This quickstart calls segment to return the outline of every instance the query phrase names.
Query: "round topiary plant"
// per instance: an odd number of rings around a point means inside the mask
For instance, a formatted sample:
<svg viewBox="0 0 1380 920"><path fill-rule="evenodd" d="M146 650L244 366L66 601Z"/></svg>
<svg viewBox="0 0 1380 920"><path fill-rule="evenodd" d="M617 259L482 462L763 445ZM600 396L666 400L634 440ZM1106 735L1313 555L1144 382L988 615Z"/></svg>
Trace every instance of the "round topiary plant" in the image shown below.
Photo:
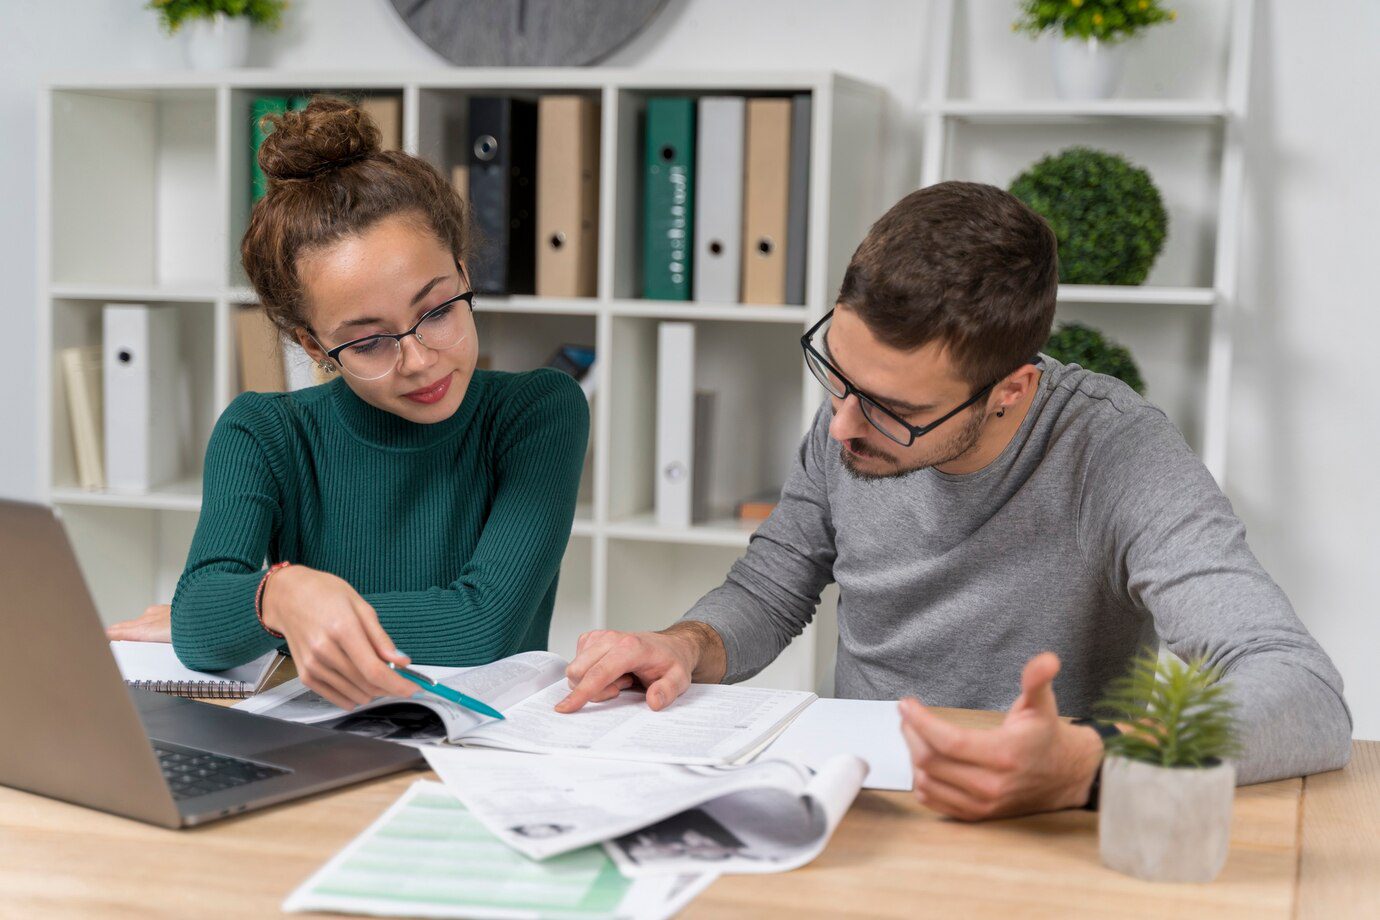
<svg viewBox="0 0 1380 920"><path fill-rule="evenodd" d="M1050 222L1058 241L1059 281L1071 284L1142 284L1161 249L1167 232L1167 217L1161 197L1148 172L1117 155L1082 147L1074 147L1043 159L1015 179L1009 190Z"/></svg>
<svg viewBox="0 0 1380 920"><path fill-rule="evenodd" d="M1117 378L1143 396L1145 392L1145 385L1138 368L1128 350L1124 347L1107 339L1100 331L1083 324L1070 322L1061 324L1053 333L1043 349L1044 353L1063 363L1076 364L1088 370Z"/></svg>

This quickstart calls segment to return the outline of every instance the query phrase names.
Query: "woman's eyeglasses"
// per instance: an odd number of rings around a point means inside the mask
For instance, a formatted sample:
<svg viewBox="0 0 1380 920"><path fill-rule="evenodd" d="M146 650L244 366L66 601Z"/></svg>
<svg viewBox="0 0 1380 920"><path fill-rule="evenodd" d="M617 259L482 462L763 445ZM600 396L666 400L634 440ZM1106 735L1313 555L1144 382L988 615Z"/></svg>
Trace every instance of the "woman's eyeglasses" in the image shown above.
<svg viewBox="0 0 1380 920"><path fill-rule="evenodd" d="M360 380L376 380L386 376L396 368L401 358L402 340L409 336L415 336L418 342L431 350L443 350L456 346L464 339L468 323L458 304L463 303L472 311L474 291L467 291L452 298L425 313L411 329L401 333L379 333L356 339L326 351L327 357L336 363L343 371Z"/></svg>

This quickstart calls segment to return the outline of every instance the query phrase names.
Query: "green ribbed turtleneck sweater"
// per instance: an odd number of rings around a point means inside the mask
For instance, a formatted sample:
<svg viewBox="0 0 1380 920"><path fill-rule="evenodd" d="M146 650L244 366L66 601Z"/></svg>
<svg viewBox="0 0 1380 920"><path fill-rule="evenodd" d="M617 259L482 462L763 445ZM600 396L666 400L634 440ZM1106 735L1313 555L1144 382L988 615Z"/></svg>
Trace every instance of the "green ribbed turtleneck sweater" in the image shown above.
<svg viewBox="0 0 1380 920"><path fill-rule="evenodd" d="M521 651L546 648L560 562L569 536L588 433L588 406L577 383L560 372L541 370L521 374L477 371L460 406L450 419L429 426L411 422L365 403L341 380L287 394L246 393L236 398L219 418L206 449L202 508L187 562L172 603L172 640L179 658L192 669L217 670L242 664L284 643L265 632L255 617L254 596L267 561L285 560L335 574L351 584L377 612L383 627L399 648L420 664L477 665Z"/></svg>

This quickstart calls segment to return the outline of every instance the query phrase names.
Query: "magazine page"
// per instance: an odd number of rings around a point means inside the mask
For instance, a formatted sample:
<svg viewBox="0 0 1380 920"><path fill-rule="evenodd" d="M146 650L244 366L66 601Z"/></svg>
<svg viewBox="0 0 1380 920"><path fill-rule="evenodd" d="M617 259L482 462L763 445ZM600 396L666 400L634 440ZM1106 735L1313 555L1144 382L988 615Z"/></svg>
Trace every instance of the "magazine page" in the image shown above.
<svg viewBox="0 0 1380 920"><path fill-rule="evenodd" d="M464 744L520 751L663 763L728 765L758 748L817 698L812 692L754 687L694 684L670 706L658 712L648 708L643 692L625 691L614 699L586 705L575 713L557 713L553 707L570 692L564 677L505 713L506 721L487 723L465 733Z"/></svg>
<svg viewBox="0 0 1380 920"><path fill-rule="evenodd" d="M530 858L544 859L641 830L671 816L728 798L727 813L740 814L753 844L753 851L737 862L754 861L754 868L716 867L713 871L777 871L788 857L798 866L818 853L859 790L866 767L861 760L846 754L818 774L798 762L774 759L736 767L713 767L529 755L450 748L426 750L428 763L470 811L497 838ZM736 803L737 793L751 804L750 808ZM673 874L658 867L645 874ZM816 798L829 798L828 807Z"/></svg>
<svg viewBox="0 0 1380 920"><path fill-rule="evenodd" d="M349 711L339 708L295 679L233 707L275 718L335 728L382 739L423 744L455 739L491 719L420 689L411 697L383 697ZM560 656L545 652L527 652L477 667L462 668L416 665L412 669L505 712L559 678L563 680L567 662Z"/></svg>
<svg viewBox="0 0 1380 920"><path fill-rule="evenodd" d="M822 852L858 794L868 769L866 763L856 756L843 754L826 761L798 797L783 789L749 789L722 796L605 843L604 848L626 877L673 876L696 872L754 874L790 871L809 863Z"/></svg>

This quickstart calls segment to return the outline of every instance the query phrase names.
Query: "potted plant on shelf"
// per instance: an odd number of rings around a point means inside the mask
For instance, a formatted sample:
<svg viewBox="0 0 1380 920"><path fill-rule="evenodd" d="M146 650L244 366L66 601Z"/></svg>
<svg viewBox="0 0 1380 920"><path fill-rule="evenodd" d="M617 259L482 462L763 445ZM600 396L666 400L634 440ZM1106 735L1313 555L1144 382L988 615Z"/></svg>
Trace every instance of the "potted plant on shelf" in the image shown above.
<svg viewBox="0 0 1380 920"><path fill-rule="evenodd" d="M149 0L146 7L157 12L163 28L170 36L182 32L187 63L193 69L220 69L244 66L248 55L250 31L254 25L276 30L281 24L281 17L288 0Z"/></svg>
<svg viewBox="0 0 1380 920"><path fill-rule="evenodd" d="M1123 873L1151 881L1210 882L1220 873L1228 854L1236 769L1230 760L1239 750L1232 705L1217 668L1207 666L1202 658L1186 664L1176 658L1162 658L1152 649L1135 659L1128 674L1112 682L1098 712L1105 722L1116 724L1121 732L1106 739L1106 756L1102 767L1099 807L1099 841L1102 863Z"/></svg>
<svg viewBox="0 0 1380 920"><path fill-rule="evenodd" d="M1160 0L1021 0L1019 17L1012 28L1036 36L1048 32L1053 34L1052 57L1056 90L1061 98L1082 100L1110 98L1114 94L1123 70L1127 41L1153 25L1176 20L1176 11L1164 7Z"/></svg>
<svg viewBox="0 0 1380 920"><path fill-rule="evenodd" d="M1044 353L1062 363L1075 364L1088 370L1117 378L1141 395L1145 394L1145 385L1139 369L1127 348L1106 338L1099 330L1078 322L1064 322L1053 332L1043 349Z"/></svg>
<svg viewBox="0 0 1380 920"><path fill-rule="evenodd" d="M1143 283L1162 248L1167 234L1167 216L1161 196L1148 172L1115 154L1082 147L1073 147L1044 158L1014 180L1009 190L1049 222L1058 240L1059 281L1066 284L1137 285Z"/></svg>

